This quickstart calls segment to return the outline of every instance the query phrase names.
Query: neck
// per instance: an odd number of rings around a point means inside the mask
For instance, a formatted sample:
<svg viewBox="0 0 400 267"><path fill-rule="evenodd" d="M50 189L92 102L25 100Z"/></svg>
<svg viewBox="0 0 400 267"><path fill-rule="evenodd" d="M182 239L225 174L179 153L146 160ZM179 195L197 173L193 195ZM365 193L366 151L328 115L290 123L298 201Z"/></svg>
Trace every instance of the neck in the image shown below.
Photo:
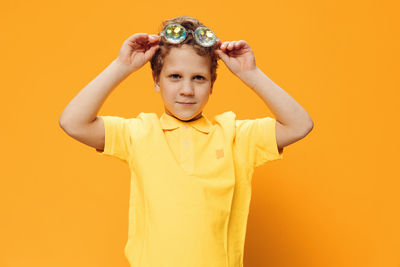
<svg viewBox="0 0 400 267"><path fill-rule="evenodd" d="M171 116L172 116L177 119L183 122L189 122L194 121L202 117L202 112L195 117L189 120L182 120L175 116L167 110L166 109L166 113Z"/></svg>

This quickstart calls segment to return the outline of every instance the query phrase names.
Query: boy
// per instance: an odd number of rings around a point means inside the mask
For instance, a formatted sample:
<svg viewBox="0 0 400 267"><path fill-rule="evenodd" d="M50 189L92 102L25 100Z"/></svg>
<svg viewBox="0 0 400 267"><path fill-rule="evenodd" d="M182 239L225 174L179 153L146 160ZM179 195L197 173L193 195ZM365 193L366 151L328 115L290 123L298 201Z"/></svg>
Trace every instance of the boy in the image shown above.
<svg viewBox="0 0 400 267"><path fill-rule="evenodd" d="M251 193L251 178L255 167L283 157L283 147L300 140L312 130L313 122L305 110L292 98L274 83L257 68L252 50L244 40L228 42L221 42L210 29L192 17L182 16L163 22L163 29L159 35L149 35L145 33L136 33L125 41L117 58L97 77L82 90L67 106L60 119L60 126L73 138L95 148L100 155L114 156L128 163L131 173L131 184L128 239L124 253L132 267L242 267L245 233ZM202 114L214 84L218 59L222 59L228 68L263 99L279 120L269 117L252 120L235 120L236 115L231 111L218 115L211 121ZM126 119L114 116L97 116L98 111L108 95L122 80L141 67L150 59L155 88L163 99L165 111L160 118L154 113L141 113L135 118Z"/></svg>

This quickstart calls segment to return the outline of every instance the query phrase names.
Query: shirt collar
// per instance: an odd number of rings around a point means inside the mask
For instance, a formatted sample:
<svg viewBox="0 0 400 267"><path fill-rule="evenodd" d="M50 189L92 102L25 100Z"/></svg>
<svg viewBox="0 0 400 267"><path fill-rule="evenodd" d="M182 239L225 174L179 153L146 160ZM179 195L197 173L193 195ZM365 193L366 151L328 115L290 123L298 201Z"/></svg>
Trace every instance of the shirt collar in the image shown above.
<svg viewBox="0 0 400 267"><path fill-rule="evenodd" d="M212 124L204 114L198 119L194 121L186 122L181 121L173 116L169 115L164 111L160 118L160 121L162 129L175 129L184 125L188 125L191 126L199 131L206 133L209 133L211 129L212 125Z"/></svg>

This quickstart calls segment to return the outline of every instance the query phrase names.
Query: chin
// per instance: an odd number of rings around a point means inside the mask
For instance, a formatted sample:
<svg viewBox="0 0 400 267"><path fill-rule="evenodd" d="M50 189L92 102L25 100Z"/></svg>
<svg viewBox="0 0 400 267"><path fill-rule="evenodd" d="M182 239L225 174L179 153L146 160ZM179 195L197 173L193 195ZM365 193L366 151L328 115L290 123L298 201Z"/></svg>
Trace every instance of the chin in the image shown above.
<svg viewBox="0 0 400 267"><path fill-rule="evenodd" d="M180 119L181 120L186 121L190 120L194 118L199 115L197 113L187 112L182 112L180 113L174 113L174 116Z"/></svg>
<svg viewBox="0 0 400 267"><path fill-rule="evenodd" d="M185 121L193 119L193 118L197 116L195 114L191 115L176 114L175 116L181 120L184 120Z"/></svg>
<svg viewBox="0 0 400 267"><path fill-rule="evenodd" d="M179 119L179 120L186 121L190 120L196 117L201 113L199 110L195 109L186 109L182 108L182 110L179 106L179 108L168 108L167 110L175 117Z"/></svg>

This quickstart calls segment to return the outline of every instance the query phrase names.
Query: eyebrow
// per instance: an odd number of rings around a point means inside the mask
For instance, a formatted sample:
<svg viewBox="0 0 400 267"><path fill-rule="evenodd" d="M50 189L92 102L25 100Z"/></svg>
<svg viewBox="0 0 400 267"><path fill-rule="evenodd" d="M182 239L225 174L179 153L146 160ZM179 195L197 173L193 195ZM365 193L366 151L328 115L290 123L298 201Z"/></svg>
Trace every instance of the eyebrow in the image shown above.
<svg viewBox="0 0 400 267"><path fill-rule="evenodd" d="M166 73L169 74L179 73L179 74L183 73L181 71L173 70L167 70ZM206 73L200 72L194 72L194 75L198 75L205 76L206 78L207 74Z"/></svg>

